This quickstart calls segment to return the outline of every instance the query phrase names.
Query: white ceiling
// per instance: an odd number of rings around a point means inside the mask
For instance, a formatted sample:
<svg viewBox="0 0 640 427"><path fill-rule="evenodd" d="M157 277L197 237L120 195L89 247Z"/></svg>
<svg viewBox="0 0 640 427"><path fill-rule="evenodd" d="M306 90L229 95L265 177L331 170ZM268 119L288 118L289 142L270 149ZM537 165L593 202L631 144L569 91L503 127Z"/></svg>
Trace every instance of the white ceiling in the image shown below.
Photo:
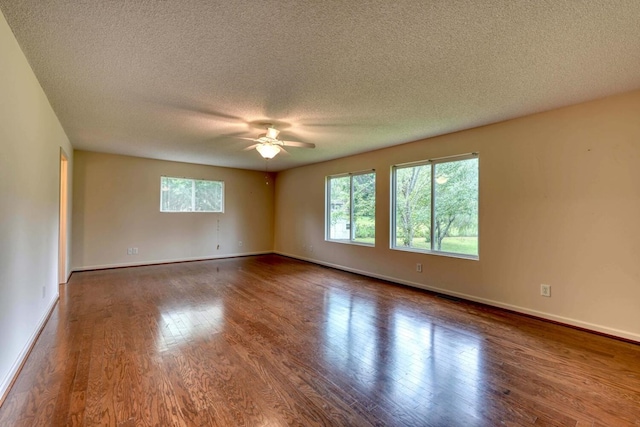
<svg viewBox="0 0 640 427"><path fill-rule="evenodd" d="M640 88L640 0L525 0L293 1L156 1L0 0L0 6L74 147L80 149L205 164L264 170L266 166L256 150L242 151L252 143L236 136L253 137L264 131L262 123L274 123L284 138L316 143L317 149L292 148L269 162L268 170L281 170L456 131Z"/></svg>

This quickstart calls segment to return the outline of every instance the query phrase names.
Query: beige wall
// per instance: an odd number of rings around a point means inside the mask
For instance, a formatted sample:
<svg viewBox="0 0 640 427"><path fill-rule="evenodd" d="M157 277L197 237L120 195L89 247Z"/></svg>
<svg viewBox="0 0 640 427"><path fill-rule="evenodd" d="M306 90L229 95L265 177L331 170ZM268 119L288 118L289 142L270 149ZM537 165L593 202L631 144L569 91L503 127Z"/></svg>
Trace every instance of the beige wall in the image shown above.
<svg viewBox="0 0 640 427"><path fill-rule="evenodd" d="M275 250L280 253L311 260L524 312L640 341L640 91L383 150L282 172L277 176L276 203ZM480 261L389 250L390 167L394 164L471 152L480 152ZM325 176L370 168L377 170L376 246L372 248L324 241ZM540 283L552 284L552 298L540 297ZM415 263L423 263L423 273L416 272Z"/></svg>
<svg viewBox="0 0 640 427"><path fill-rule="evenodd" d="M211 258L273 251L273 178L262 172L180 163L82 151L77 150L74 155L73 248L72 260L74 270L184 260ZM161 175L225 181L225 213L160 213L160 179ZM128 247L138 247L138 255L127 255Z"/></svg>
<svg viewBox="0 0 640 427"><path fill-rule="evenodd" d="M72 147L46 97L2 14L0 13L0 384L0 399L4 393L58 296L59 161L61 148L71 156ZM74 160L69 157L70 170Z"/></svg>

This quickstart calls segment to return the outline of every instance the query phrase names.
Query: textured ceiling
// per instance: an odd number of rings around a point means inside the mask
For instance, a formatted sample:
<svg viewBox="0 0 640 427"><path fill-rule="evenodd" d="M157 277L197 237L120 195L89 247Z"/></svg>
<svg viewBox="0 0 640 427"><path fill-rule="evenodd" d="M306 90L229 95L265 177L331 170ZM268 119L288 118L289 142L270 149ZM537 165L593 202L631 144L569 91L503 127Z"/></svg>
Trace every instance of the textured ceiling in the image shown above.
<svg viewBox="0 0 640 427"><path fill-rule="evenodd" d="M640 0L557 0L515 1L511 0L323 1L153 1L0 0L0 7L75 148L178 161L264 170L266 164L255 150L243 151L251 142L236 137L257 137L267 121L282 130L281 137L315 143L316 149L293 148L269 162L269 170L280 170L443 134L640 88Z"/></svg>

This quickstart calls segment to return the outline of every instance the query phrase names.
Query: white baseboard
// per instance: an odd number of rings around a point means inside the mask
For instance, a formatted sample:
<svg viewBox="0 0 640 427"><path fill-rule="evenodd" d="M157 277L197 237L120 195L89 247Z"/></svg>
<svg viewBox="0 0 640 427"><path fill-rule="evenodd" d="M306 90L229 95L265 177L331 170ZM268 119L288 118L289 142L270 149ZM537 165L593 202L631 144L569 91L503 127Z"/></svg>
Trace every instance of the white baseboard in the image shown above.
<svg viewBox="0 0 640 427"><path fill-rule="evenodd" d="M114 268L130 267L165 264L194 261L202 261L209 260L230 258L260 255L272 254L274 251L259 251L257 252L248 252L220 255L180 258L174 259L152 260L143 260L125 263L104 264L75 267L72 268L72 272L107 269Z"/></svg>
<svg viewBox="0 0 640 427"><path fill-rule="evenodd" d="M506 303L479 297L472 295L453 291L393 277L373 273L323 261L278 251L272 253L337 269L391 282L426 290L492 306L552 321L592 331L633 341L640 343L640 334L608 327L579 320L556 315Z"/></svg>
<svg viewBox="0 0 640 427"><path fill-rule="evenodd" d="M39 321L35 329L29 338L8 372L0 384L0 405L2 405L13 383L37 339L43 329L59 298L58 293L50 302L47 309Z"/></svg>

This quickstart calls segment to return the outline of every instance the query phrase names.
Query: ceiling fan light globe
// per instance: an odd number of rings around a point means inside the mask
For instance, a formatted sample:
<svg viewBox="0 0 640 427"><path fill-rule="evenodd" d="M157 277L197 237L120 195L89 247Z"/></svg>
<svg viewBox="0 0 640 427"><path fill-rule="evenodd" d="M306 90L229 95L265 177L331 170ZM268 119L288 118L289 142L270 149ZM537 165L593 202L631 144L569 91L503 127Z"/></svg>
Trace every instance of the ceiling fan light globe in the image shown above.
<svg viewBox="0 0 640 427"><path fill-rule="evenodd" d="M262 157L268 160L274 158L280 151L280 147L277 146L272 144L260 144L256 146L256 150L259 152Z"/></svg>

